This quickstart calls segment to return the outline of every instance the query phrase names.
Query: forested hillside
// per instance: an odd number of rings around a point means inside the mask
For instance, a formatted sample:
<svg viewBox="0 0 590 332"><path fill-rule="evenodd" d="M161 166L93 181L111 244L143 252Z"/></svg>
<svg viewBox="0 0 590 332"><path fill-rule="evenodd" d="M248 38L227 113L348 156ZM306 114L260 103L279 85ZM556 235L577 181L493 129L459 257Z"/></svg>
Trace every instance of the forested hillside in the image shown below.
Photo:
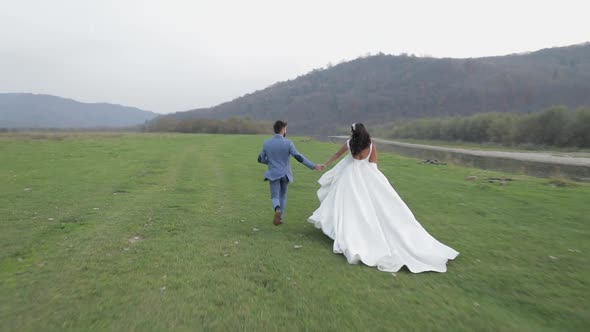
<svg viewBox="0 0 590 332"><path fill-rule="evenodd" d="M461 59L417 57L409 55L391 55L379 54L365 57L308 73L295 79L279 83L212 108L181 112L169 115L177 119L247 117L264 120L283 119L289 122L291 132L302 133L329 133L352 122L380 123L403 119L463 115L485 112L510 112L523 113L542 110L555 105L562 105L573 109L590 105L590 42L574 46L546 49L530 53L481 58Z"/></svg>

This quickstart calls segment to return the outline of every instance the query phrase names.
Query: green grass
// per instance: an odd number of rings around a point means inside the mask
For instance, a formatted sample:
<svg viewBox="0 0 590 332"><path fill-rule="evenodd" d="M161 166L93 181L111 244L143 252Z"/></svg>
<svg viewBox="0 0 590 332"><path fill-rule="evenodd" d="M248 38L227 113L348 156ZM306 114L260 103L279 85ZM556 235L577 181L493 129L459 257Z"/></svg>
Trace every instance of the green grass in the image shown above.
<svg viewBox="0 0 590 332"><path fill-rule="evenodd" d="M399 272L394 276L363 265L348 265L342 255L332 254L332 242L305 220L318 205L316 195L318 174L294 162L295 182L291 185L285 225L273 227L268 186L262 180L263 166L254 161L265 136L230 136L163 134L91 134L61 135L0 135L0 326L7 331L34 330L308 330L577 331L590 329L590 185L582 183L561 187L549 185L549 180L518 176L504 187L483 179L504 174L456 167L419 164L417 160L382 153L379 166L427 230L438 239L461 252L445 274ZM313 160L322 162L337 149L337 145L294 138L299 150ZM478 181L465 181L468 175L478 175ZM134 243L128 241L136 236L142 239Z"/></svg>

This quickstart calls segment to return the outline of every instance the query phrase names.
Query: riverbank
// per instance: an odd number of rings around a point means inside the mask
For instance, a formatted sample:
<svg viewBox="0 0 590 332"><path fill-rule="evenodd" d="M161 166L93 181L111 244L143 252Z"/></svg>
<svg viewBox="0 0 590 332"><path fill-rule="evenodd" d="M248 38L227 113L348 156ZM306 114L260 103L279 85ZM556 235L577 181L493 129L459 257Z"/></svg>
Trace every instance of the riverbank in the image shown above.
<svg viewBox="0 0 590 332"><path fill-rule="evenodd" d="M380 150L395 152L402 155L424 159L435 159L460 165L484 169L531 175L539 177L564 177L578 181L590 181L590 157L574 156L567 152L560 153L552 152L508 151L483 150L421 144L373 138L379 145ZM332 141L344 141L348 136L332 136L318 139Z"/></svg>

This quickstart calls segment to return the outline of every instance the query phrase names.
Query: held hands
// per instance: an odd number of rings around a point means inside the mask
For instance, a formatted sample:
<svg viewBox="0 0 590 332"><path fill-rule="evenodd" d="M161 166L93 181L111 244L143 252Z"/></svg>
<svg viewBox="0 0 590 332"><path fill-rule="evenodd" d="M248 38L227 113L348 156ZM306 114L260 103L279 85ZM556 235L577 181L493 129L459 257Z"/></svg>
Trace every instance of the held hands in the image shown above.
<svg viewBox="0 0 590 332"><path fill-rule="evenodd" d="M325 169L325 164L317 164L314 169L317 171L323 171L324 167Z"/></svg>

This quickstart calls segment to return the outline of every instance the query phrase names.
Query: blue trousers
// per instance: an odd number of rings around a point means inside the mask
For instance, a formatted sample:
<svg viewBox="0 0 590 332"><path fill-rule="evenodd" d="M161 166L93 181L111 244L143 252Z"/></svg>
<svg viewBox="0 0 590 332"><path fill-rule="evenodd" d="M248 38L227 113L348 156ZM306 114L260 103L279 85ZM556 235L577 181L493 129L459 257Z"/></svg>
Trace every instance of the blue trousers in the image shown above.
<svg viewBox="0 0 590 332"><path fill-rule="evenodd" d="M289 180L286 176L283 178L271 181L269 181L270 185L271 200L273 209L274 209L278 206L281 211L281 218L283 217L286 207L287 196Z"/></svg>

